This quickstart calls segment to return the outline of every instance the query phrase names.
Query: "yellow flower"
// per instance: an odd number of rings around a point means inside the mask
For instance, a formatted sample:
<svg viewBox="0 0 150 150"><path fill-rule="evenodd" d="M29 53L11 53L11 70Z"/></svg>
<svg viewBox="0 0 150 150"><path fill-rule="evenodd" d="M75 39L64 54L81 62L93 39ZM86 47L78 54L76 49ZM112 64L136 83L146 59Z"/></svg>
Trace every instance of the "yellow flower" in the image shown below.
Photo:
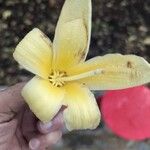
<svg viewBox="0 0 150 150"><path fill-rule="evenodd" d="M89 90L100 90L121 89L136 86L150 82L150 64L140 57L133 55L109 54L101 57L99 56L85 62L89 47L91 32L91 0L66 0L61 13L57 26L53 44L39 29L35 28L25 36L25 37L18 45L14 53L14 58L25 68L36 75L32 80L27 83L22 92L23 97L33 112L41 121L46 122L50 121L58 112L63 105L67 106L63 113L65 123L68 130L81 129L94 129L99 125L100 119L100 113L94 96Z"/></svg>

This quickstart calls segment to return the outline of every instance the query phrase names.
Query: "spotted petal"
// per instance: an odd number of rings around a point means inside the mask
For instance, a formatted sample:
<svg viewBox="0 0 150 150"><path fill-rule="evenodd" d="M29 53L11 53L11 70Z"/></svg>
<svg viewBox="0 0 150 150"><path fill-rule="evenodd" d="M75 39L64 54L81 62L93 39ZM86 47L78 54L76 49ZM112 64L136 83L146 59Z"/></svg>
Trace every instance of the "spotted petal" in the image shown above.
<svg viewBox="0 0 150 150"><path fill-rule="evenodd" d="M51 42L44 33L43 33L38 29L36 28L34 29L28 33L18 45L15 50L14 54L13 54L16 61L26 69L35 74L40 76L44 78L47 78L51 70L52 58L52 46Z"/></svg>
<svg viewBox="0 0 150 150"><path fill-rule="evenodd" d="M61 13L56 29L53 48L54 46L54 67L60 70L70 68L68 67L73 66L78 63L85 60L86 56L88 52L90 40L91 30L91 0L66 0Z"/></svg>
<svg viewBox="0 0 150 150"><path fill-rule="evenodd" d="M46 122L50 121L58 112L60 109L62 105L62 101L64 96L64 91L63 89L52 86L49 82L40 78L36 77L34 77L31 81L27 83L25 87L23 88L22 95L29 106L30 108L33 112L41 121Z"/></svg>
<svg viewBox="0 0 150 150"><path fill-rule="evenodd" d="M95 100L94 96L89 90L89 89L82 85L75 83L69 83L64 87L66 91L66 94L64 98L65 105L68 106L64 111L64 119L68 130L87 129L94 129L99 125L100 119L100 114L99 109Z"/></svg>
<svg viewBox="0 0 150 150"><path fill-rule="evenodd" d="M99 69L103 71L98 75L97 75L79 80L79 82L86 84L90 89L95 90L107 90L120 89L137 86L140 85L150 82L150 64L147 62L141 57L140 57L133 55L125 55L125 56L118 54L109 54L102 57L96 57L88 61L70 69L69 74L72 75L90 71L92 70Z"/></svg>

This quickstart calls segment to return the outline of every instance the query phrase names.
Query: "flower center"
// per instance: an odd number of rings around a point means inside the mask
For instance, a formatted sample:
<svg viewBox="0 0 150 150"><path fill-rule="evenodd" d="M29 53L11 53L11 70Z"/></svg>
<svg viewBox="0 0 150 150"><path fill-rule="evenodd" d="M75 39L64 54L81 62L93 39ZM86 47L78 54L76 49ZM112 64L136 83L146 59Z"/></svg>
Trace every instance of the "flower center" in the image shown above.
<svg viewBox="0 0 150 150"><path fill-rule="evenodd" d="M93 76L98 75L103 73L103 70L99 69L95 69L97 70L93 70L79 74L71 76L67 76L67 73L64 71L54 71L50 74L48 78L50 82L53 86L60 87L64 86L65 84L65 82L76 81L81 79L86 78Z"/></svg>
<svg viewBox="0 0 150 150"><path fill-rule="evenodd" d="M64 86L65 82L61 79L64 77L67 77L67 75L65 71L53 71L48 78L50 82L53 86L60 87Z"/></svg>

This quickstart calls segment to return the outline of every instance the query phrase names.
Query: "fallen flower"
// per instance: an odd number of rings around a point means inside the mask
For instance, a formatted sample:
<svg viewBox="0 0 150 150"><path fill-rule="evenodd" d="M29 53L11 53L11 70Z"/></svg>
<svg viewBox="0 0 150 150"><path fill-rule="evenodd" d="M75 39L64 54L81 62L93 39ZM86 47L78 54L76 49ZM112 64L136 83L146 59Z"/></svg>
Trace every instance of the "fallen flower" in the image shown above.
<svg viewBox="0 0 150 150"><path fill-rule="evenodd" d="M37 117L44 122L50 121L57 113L63 104L68 107L63 111L64 120L68 129L68 130L81 129L94 129L99 125L100 119L100 113L94 96L89 89L94 90L120 89L144 84L150 81L150 64L140 57L133 55L128 55L124 56L119 54L109 54L102 57L96 57L85 62L86 57L88 52L91 34L91 0L66 0L57 25L53 44L46 35L36 28L29 32L16 48L14 55L15 60L19 62L23 67L36 75L23 89L22 94L26 102Z"/></svg>
<svg viewBox="0 0 150 150"><path fill-rule="evenodd" d="M148 138L150 138L150 119L149 121L150 113L150 89L146 87L142 86L138 87L136 87L122 90L110 91L106 92L100 101L100 107L102 112L102 116L108 128L109 128L117 135L123 138L130 140L142 140Z"/></svg>

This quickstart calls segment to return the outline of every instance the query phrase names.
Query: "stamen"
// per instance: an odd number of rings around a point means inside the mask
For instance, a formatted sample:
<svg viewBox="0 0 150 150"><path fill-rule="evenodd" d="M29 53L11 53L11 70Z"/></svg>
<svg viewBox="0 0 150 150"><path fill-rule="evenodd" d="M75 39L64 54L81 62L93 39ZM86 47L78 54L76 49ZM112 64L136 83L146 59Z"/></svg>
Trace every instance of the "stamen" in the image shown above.
<svg viewBox="0 0 150 150"><path fill-rule="evenodd" d="M68 81L72 81L81 79L93 76L97 75L102 73L103 70L101 69L98 69L94 70L87 72L77 75L71 76L69 78L69 76L61 78L61 80L65 82Z"/></svg>
<svg viewBox="0 0 150 150"><path fill-rule="evenodd" d="M49 82L54 86L57 87L61 87L66 83L60 79L62 78L60 77L65 77L66 76L66 72L62 72L55 70L50 74L50 76L48 78Z"/></svg>

